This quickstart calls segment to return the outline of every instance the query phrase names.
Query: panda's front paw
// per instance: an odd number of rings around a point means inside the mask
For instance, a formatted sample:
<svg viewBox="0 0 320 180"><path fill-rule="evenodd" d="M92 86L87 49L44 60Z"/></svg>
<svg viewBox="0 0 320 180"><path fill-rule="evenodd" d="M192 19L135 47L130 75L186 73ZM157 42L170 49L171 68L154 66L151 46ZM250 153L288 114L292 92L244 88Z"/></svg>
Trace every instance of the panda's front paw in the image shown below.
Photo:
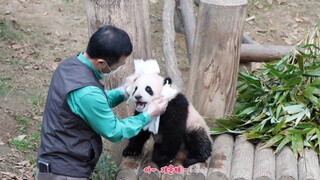
<svg viewBox="0 0 320 180"><path fill-rule="evenodd" d="M124 157L131 156L137 156L141 154L141 149L138 149L132 146L128 146L123 150L122 154Z"/></svg>

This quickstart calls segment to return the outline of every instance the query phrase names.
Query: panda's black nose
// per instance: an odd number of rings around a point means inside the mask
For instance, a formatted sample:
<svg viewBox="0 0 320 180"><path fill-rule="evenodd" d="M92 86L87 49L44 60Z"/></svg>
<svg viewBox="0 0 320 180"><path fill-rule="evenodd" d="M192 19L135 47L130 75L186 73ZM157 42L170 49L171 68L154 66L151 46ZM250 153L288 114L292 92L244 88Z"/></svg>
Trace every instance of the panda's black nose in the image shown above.
<svg viewBox="0 0 320 180"><path fill-rule="evenodd" d="M139 100L143 97L139 95L138 95L134 97L136 98L135 99Z"/></svg>

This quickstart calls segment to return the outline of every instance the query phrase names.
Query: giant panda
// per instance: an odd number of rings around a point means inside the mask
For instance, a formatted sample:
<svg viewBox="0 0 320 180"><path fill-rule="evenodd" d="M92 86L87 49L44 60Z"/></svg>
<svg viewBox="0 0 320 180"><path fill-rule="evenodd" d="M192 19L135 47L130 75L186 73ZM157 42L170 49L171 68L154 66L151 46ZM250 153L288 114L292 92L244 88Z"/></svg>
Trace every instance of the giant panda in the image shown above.
<svg viewBox="0 0 320 180"><path fill-rule="evenodd" d="M193 164L200 162L205 162L211 155L212 147L212 143L209 132L209 128L205 121L192 105L182 93L178 93L173 99L169 101L165 112L160 117L159 131L154 137L154 142L155 140L152 156L152 161L154 162L160 167L166 166L173 163L178 152L182 148L188 152L187 156L183 162L183 167L188 167ZM142 112L145 107L156 98L160 97L161 91L165 83L173 84L170 77L165 78L155 73L146 73L139 76L133 83L130 94L129 101L130 102L135 104L135 115ZM141 152L145 143L150 136L151 132L142 130L138 135L130 139L127 147L123 150L122 154L124 157L129 156L138 156Z"/></svg>

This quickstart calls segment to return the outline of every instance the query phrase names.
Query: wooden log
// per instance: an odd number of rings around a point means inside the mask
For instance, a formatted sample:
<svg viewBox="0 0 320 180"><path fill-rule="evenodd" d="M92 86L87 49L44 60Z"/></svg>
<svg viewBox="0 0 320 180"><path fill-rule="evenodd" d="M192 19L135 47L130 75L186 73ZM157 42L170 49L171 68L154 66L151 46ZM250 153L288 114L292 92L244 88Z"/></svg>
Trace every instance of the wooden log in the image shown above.
<svg viewBox="0 0 320 180"><path fill-rule="evenodd" d="M248 35L244 33L242 37L242 44L255 44L257 43L253 41Z"/></svg>
<svg viewBox="0 0 320 180"><path fill-rule="evenodd" d="M320 178L320 173L319 160L317 155L315 151L307 149L306 148L301 156L300 156L298 164L299 174L299 180L319 180Z"/></svg>
<svg viewBox="0 0 320 180"><path fill-rule="evenodd" d="M231 114L234 108L236 91L236 83L239 67L240 53L240 49L246 13L247 0L200 0L199 11L194 43L192 53L192 62L191 62L188 87L186 93L189 99L194 105L197 110L204 116L218 118Z"/></svg>
<svg viewBox="0 0 320 180"><path fill-rule="evenodd" d="M175 165L172 167L163 167L166 168L171 168L175 169L178 168L180 172L177 172L177 170L173 170L174 171L172 173L164 172L162 172L161 176L161 180L184 180L185 176L184 167L181 165ZM171 170L169 170L169 171L173 171ZM163 169L162 171L164 171Z"/></svg>
<svg viewBox="0 0 320 180"><path fill-rule="evenodd" d="M261 144L258 144L255 150L254 170L253 176L253 180L274 180L275 178L275 157L273 149L269 148L261 149Z"/></svg>
<svg viewBox="0 0 320 180"><path fill-rule="evenodd" d="M234 140L233 136L228 134L224 134L216 137L213 143L213 150L207 178L209 179L216 180L229 180L230 176L230 172L232 159Z"/></svg>
<svg viewBox="0 0 320 180"><path fill-rule="evenodd" d="M175 168L173 169L164 169L160 170L162 174L161 176L161 180L184 180L185 176L187 172L187 169L184 168L182 164L183 164L183 160L186 158L187 154L188 153L184 150L181 151L180 150L176 156L176 158L175 162L171 168ZM167 168L169 167L165 167L163 168Z"/></svg>
<svg viewBox="0 0 320 180"><path fill-rule="evenodd" d="M239 71L252 70L252 63L250 62L241 62L241 53L240 55L240 62ZM242 44L256 44L245 32L242 37Z"/></svg>
<svg viewBox="0 0 320 180"><path fill-rule="evenodd" d="M276 159L276 179L279 180L298 180L298 168L297 159L294 155L290 147L286 146L277 154Z"/></svg>
<svg viewBox="0 0 320 180"><path fill-rule="evenodd" d="M138 173L141 167L141 164L144 156L138 156L136 157L129 157L123 158L121 163L119 167L119 169L116 175L116 179L119 180L136 179L137 179Z"/></svg>
<svg viewBox="0 0 320 180"><path fill-rule="evenodd" d="M139 156L135 156L123 157L121 163L120 163L118 171L116 175L116 179L118 180L137 179L140 171L141 171L143 163L147 157L149 157L153 149L153 146L152 146L154 142L152 138L151 138L146 142L141 154Z"/></svg>
<svg viewBox="0 0 320 180"><path fill-rule="evenodd" d="M209 166L210 160L209 158L207 161L208 162L202 163L198 163L193 165L188 168L188 172L186 177L185 180L206 180L207 178L208 164Z"/></svg>
<svg viewBox="0 0 320 180"><path fill-rule="evenodd" d="M240 62L265 62L270 61L279 60L287 54L292 50L291 46L271 45L250 44L249 44L242 44L241 47Z"/></svg>
<svg viewBox="0 0 320 180"><path fill-rule="evenodd" d="M234 180L248 180L252 179L253 170L254 156L254 145L246 140L244 136L240 135L236 137L234 148L232 164L231 173L231 179Z"/></svg>
<svg viewBox="0 0 320 180"><path fill-rule="evenodd" d="M158 171L158 167L153 161L152 163L151 157L152 151L150 151L146 157L143 163L142 162L142 167L138 175L138 179L145 180L155 180L160 179L161 174L159 170Z"/></svg>

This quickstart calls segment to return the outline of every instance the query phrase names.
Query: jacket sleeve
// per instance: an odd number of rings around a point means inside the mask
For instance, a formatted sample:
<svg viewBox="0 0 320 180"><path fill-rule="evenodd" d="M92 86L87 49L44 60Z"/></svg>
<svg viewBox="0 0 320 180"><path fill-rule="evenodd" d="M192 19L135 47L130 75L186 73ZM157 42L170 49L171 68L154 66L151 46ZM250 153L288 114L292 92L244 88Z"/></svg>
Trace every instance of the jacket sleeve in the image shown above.
<svg viewBox="0 0 320 180"><path fill-rule="evenodd" d="M145 113L141 113L135 116L130 116L126 118L119 120L112 111L108 101L102 91L98 88L90 88L92 89L87 88L86 90L78 90L73 92L69 94L67 101L71 110L76 114L80 116L85 122L91 126L94 131L102 136L107 139L113 142L118 142L124 139L128 139L138 134L145 125L149 122L151 118L149 114ZM111 93L117 93L116 91Z"/></svg>
<svg viewBox="0 0 320 180"><path fill-rule="evenodd" d="M115 88L117 89L109 90L105 90L106 96L107 94L108 102L109 106L112 108L123 102L125 100L125 96L121 88Z"/></svg>

